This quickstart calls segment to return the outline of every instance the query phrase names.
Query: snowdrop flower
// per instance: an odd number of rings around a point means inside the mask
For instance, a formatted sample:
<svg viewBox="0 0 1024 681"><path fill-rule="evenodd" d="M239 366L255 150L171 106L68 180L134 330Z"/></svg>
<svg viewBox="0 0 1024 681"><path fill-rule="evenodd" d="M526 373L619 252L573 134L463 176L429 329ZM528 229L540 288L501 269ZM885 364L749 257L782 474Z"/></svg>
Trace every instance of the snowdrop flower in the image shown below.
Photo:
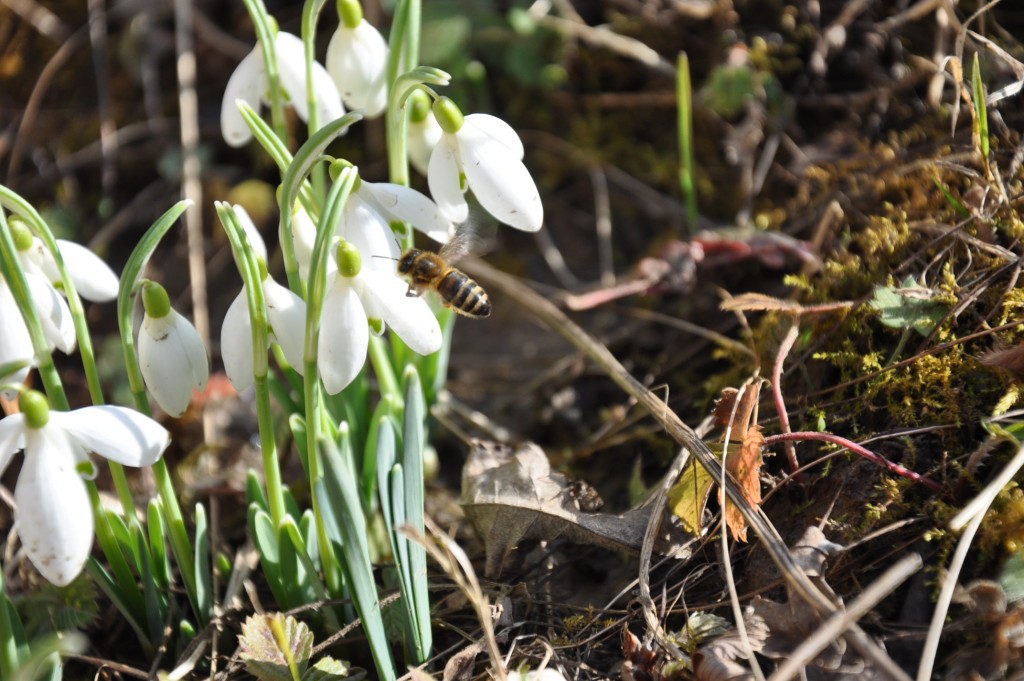
<svg viewBox="0 0 1024 681"><path fill-rule="evenodd" d="M18 252L35 309L40 320L44 336L50 349L57 348L66 353L73 351L76 341L75 331L72 317L66 301L56 290L34 256L36 239L24 223L12 219L9 224L15 247ZM0 378L0 383L23 382L29 371L29 366L35 364L35 354L29 331L8 282L0 275L0 361L0 365L21 364L22 368Z"/></svg>
<svg viewBox="0 0 1024 681"><path fill-rule="evenodd" d="M432 111L429 96L421 90L415 90L407 100L410 112L407 136L407 146L410 162L421 174L427 175L430 156L433 150L441 138L443 132Z"/></svg>
<svg viewBox="0 0 1024 681"><path fill-rule="evenodd" d="M147 281L143 283L142 294L145 315L139 332L138 345L140 367L146 385L159 406L168 414L174 417L180 417L188 407L195 389L205 390L209 375L209 362L204 344L192 323L172 309L165 289L155 282Z"/></svg>
<svg viewBox="0 0 1024 681"><path fill-rule="evenodd" d="M230 146L239 147L244 145L253 137L238 108L237 100L244 101L257 111L269 88L261 45L257 45L240 63L228 81L222 102L221 115L221 128L224 139ZM308 122L308 98L306 84L304 50L302 40L293 34L278 31L273 39L281 87L301 119ZM342 116L345 112L338 90L325 68L315 61L312 66L314 90L316 94L318 121L321 126Z"/></svg>
<svg viewBox="0 0 1024 681"><path fill-rule="evenodd" d="M108 302L117 298L119 285L118 277L105 262L89 249L75 242L57 239L56 244L75 289L82 298L94 302ZM62 279L54 257L40 238L33 236L31 247L19 253L25 270L38 272L55 287L62 287Z"/></svg>
<svg viewBox="0 0 1024 681"><path fill-rule="evenodd" d="M264 260L259 259L269 332L269 340L279 344L289 364L301 374L303 370L303 347L305 328L306 306L303 300L287 288L277 283L266 273ZM252 329L246 286L242 290L229 307L224 319L221 334L221 352L228 378L238 392L246 389L254 383L254 363Z"/></svg>
<svg viewBox="0 0 1024 681"><path fill-rule="evenodd" d="M443 132L430 157L427 176L431 194L443 213L454 222L461 223L468 218L468 206L463 195L466 189L471 189L483 208L501 222L525 231L538 231L543 223L543 209L536 185L522 161L524 148L516 132L502 120L486 114L472 114L464 117L454 102L444 96L434 102L433 111Z"/></svg>
<svg viewBox="0 0 1024 681"><path fill-rule="evenodd" d="M329 394L336 394L346 387L359 372L366 360L370 330L377 335L382 334L387 324L414 351L421 354L430 354L441 348L442 338L437 320L423 298L407 296L408 284L396 275L393 263L384 255L388 250L375 249L370 245L376 234L359 234L353 229L353 237L368 237L363 239L341 240L335 252L335 266L329 269L323 312L318 339L319 370L326 390Z"/></svg>
<svg viewBox="0 0 1024 681"><path fill-rule="evenodd" d="M386 71L388 58L388 46L377 29L364 20L361 6L357 0L338 0L337 5L340 23L329 44L325 61L327 70L333 79L344 102L349 108L362 110L367 118L379 115L386 107L387 93Z"/></svg>
<svg viewBox="0 0 1024 681"><path fill-rule="evenodd" d="M24 391L20 401L22 412L0 419L0 475L18 450L25 450L25 459L15 487L15 522L27 556L39 572L54 585L65 586L80 573L90 552L93 539L93 513L82 476L95 473L87 453L96 452L126 466L147 466L157 461L169 442L169 433L155 421L134 411L119 406L91 406L68 412L50 411L45 396L35 391Z"/></svg>

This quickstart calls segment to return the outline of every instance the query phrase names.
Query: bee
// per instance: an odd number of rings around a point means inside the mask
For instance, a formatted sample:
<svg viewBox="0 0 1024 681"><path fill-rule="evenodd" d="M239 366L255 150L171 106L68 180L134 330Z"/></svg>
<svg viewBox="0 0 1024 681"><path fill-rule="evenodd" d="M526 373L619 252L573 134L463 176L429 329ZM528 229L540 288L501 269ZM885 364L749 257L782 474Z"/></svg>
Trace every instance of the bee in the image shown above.
<svg viewBox="0 0 1024 681"><path fill-rule="evenodd" d="M482 318L489 316L492 308L488 295L481 286L461 271L449 264L467 253L473 240L472 232L460 231L436 253L413 248L404 252L398 261L397 269L399 274L407 277L409 283L408 296L417 296L428 290L435 290L446 306L467 317Z"/></svg>

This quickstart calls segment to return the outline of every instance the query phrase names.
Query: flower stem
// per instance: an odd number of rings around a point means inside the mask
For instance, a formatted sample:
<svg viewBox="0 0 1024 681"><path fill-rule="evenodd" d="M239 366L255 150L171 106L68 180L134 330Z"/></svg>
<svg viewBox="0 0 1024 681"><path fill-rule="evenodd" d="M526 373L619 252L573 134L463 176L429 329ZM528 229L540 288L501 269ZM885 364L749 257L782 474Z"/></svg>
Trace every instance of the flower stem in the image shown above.
<svg viewBox="0 0 1024 681"><path fill-rule="evenodd" d="M269 363L268 357L269 339L267 316L260 269L254 253L247 246L244 231L234 211L227 202L217 202L216 208L219 219L224 227L235 255L247 297L251 323L254 381L256 395L258 423L268 500L274 526L279 527L286 514L282 482L277 455L268 379Z"/></svg>
<svg viewBox="0 0 1024 681"><path fill-rule="evenodd" d="M267 82L269 86L268 98L271 106L271 120L276 134L282 142L287 142L287 130L284 113L284 97L280 82L275 45L276 30L262 0L243 0L253 22L264 61Z"/></svg>
<svg viewBox="0 0 1024 681"><path fill-rule="evenodd" d="M320 459L318 439L321 428L321 401L318 362L318 335L326 290L327 264L333 239L334 226L340 221L345 204L355 185L358 175L357 168L349 166L342 169L328 193L318 228L310 265L304 355L304 390L308 469L311 489L315 489L318 481L323 475ZM321 554L321 560L329 590L335 594L339 593L341 573L329 539L316 495L312 495L312 503Z"/></svg>

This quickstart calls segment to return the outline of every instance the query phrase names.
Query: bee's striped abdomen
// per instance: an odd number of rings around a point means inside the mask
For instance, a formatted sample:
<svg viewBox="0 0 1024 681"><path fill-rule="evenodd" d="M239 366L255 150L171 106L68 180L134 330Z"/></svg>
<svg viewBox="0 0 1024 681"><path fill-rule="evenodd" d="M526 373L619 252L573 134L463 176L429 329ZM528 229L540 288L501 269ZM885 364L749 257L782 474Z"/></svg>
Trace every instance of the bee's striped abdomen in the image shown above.
<svg viewBox="0 0 1024 681"><path fill-rule="evenodd" d="M458 270L452 269L442 277L437 287L437 292L447 304L461 314L471 317L488 317L491 312L491 304L489 298L483 288L470 278Z"/></svg>

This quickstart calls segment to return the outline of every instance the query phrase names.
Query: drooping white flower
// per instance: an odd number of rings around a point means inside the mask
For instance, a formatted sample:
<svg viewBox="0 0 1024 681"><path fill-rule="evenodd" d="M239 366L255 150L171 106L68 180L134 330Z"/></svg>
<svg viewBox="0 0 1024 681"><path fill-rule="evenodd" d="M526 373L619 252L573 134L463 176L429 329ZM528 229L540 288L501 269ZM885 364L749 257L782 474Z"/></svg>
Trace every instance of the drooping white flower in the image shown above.
<svg viewBox="0 0 1024 681"><path fill-rule="evenodd" d="M427 355L441 348L442 336L436 319L423 298L407 296L408 284L396 275L387 247L372 247L373 233L367 239L361 229L352 231L353 241L341 240L336 251L336 267L329 268L327 285L318 340L319 369L325 388L330 395L340 392L356 377L366 360L370 331L379 336L388 325L415 352ZM362 240L362 249L357 245Z"/></svg>
<svg viewBox="0 0 1024 681"><path fill-rule="evenodd" d="M332 77L344 102L349 108L361 110L368 119L379 115L385 108L387 101L386 71L388 58L388 45L378 30L365 20L359 0L337 0L340 23L329 44L325 61L327 70Z"/></svg>
<svg viewBox="0 0 1024 681"><path fill-rule="evenodd" d="M407 146L410 162L421 174L427 175L430 156L441 137L443 132L432 111L429 97L421 90L416 90L409 97L407 104L410 110L407 134Z"/></svg>
<svg viewBox="0 0 1024 681"><path fill-rule="evenodd" d="M169 443L169 433L155 421L132 410L116 406L91 406L68 412L50 411L43 394L27 390L21 397L22 412L0 419L0 475L18 450L25 450L25 459L15 487L15 522L27 556L46 579L59 587L68 584L80 573L90 552L93 540L93 513L80 470L92 471L89 452L95 452L124 465L147 466L157 461Z"/></svg>
<svg viewBox="0 0 1024 681"><path fill-rule="evenodd" d="M267 274L261 283L266 307L269 330L269 340L279 344L287 361L300 375L303 370L303 345L305 329L306 306L303 300L287 288L276 282ZM224 319L221 332L221 354L229 380L239 392L246 389L254 383L254 362L252 332L252 321L250 317L246 286L242 290L229 307Z"/></svg>
<svg viewBox="0 0 1024 681"><path fill-rule="evenodd" d="M154 282L144 282L142 294L145 313L139 332L138 347L140 367L147 387L159 406L171 416L178 417L184 414L192 398L194 390L205 391L209 375L209 362L205 346L192 323L172 309L165 289Z"/></svg>
<svg viewBox="0 0 1024 681"><path fill-rule="evenodd" d="M252 134L238 109L237 100L245 101L257 112L269 88L261 46L257 45L240 63L228 81L222 102L221 115L221 128L224 139L230 146L239 147L245 145L252 138ZM306 86L304 49L301 38L279 30L273 40L281 87L287 95L289 102L302 120L308 121L308 92ZM345 111L338 89L324 67L315 61L312 66L313 85L316 96L318 123L322 126L344 115Z"/></svg>
<svg viewBox="0 0 1024 681"><path fill-rule="evenodd" d="M119 283L118 277L106 263L89 249L75 242L57 239L56 243L65 267L76 290L81 297L92 302L108 302L117 298ZM26 271L38 271L53 285L59 288L62 284L61 275L51 252L38 237L33 237L31 248L19 253Z"/></svg>
<svg viewBox="0 0 1024 681"><path fill-rule="evenodd" d="M460 223L468 219L468 207L463 193L469 188L484 208L499 221L525 231L538 231L543 224L543 208L536 185L522 161L523 145L513 129L498 118L485 114L472 114L464 117L451 100L441 96L434 102L433 111L443 132L430 157L427 176L431 194L442 212L454 222Z"/></svg>
<svg viewBox="0 0 1024 681"><path fill-rule="evenodd" d="M75 330L71 313L64 298L60 296L50 283L36 272L25 272L26 278L36 311L40 320L44 336L50 349L56 348L66 353L73 352L76 342ZM8 283L0 276L0 354L0 365L17 362L35 363L35 355L28 329ZM9 377L0 376L0 382L22 382L28 371L25 367Z"/></svg>

